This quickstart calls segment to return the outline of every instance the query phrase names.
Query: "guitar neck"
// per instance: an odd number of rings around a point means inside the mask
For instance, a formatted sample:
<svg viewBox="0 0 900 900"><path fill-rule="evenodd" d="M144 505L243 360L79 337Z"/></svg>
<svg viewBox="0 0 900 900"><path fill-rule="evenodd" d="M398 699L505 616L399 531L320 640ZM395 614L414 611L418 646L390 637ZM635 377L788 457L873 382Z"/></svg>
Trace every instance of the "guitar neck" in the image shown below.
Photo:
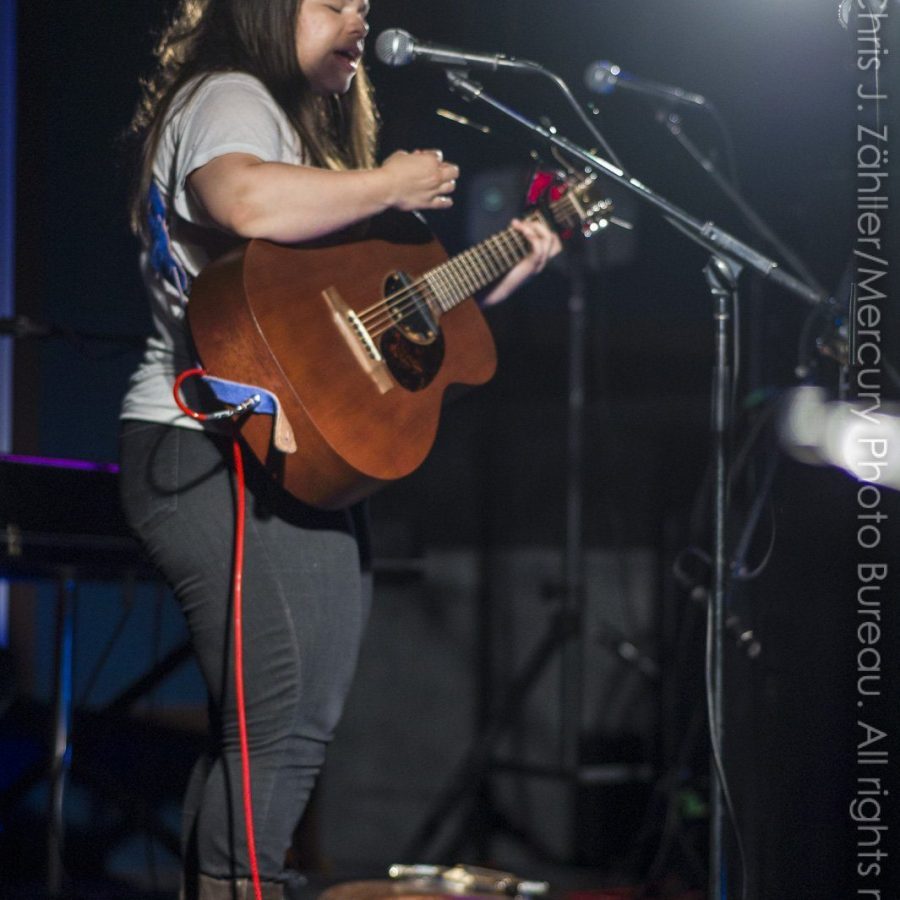
<svg viewBox="0 0 900 900"><path fill-rule="evenodd" d="M432 293L437 306L436 312L447 312L479 290L502 277L529 254L531 248L528 242L515 228L509 227L425 273L424 280ZM528 219L543 221L543 217L537 212L533 212Z"/></svg>

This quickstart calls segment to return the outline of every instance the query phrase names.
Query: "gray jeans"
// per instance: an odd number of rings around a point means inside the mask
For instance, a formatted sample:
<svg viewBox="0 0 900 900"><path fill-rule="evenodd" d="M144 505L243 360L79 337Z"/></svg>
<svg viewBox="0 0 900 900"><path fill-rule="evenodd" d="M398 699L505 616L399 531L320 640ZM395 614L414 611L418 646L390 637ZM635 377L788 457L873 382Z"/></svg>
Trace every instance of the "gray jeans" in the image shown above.
<svg viewBox="0 0 900 900"><path fill-rule="evenodd" d="M262 879L281 880L284 856L322 763L351 682L371 595L361 511L320 512L305 506L273 486L247 451L246 525L243 588L244 673L256 845ZM198 431L135 421L123 422L120 439L122 501L129 523L172 588L183 610L209 694L212 738L211 752L195 766L185 799L183 831L187 894L196 871L218 878L246 877L249 873L243 810L239 736L234 691L231 586L234 508L229 439Z"/></svg>

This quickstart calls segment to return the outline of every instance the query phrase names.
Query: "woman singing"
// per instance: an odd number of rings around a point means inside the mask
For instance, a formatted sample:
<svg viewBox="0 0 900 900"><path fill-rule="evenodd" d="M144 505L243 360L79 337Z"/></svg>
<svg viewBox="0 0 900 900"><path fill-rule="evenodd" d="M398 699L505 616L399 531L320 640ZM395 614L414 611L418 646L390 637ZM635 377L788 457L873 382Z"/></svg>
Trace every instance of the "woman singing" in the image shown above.
<svg viewBox="0 0 900 900"><path fill-rule="evenodd" d="M368 0L185 0L158 45L158 68L148 83L132 128L141 148L131 220L144 245L141 262L155 327L123 403L121 434L122 494L128 520L173 589L185 616L210 699L211 749L195 766L185 799L183 823L183 897L211 900L254 897L244 815L231 614L235 500L227 434L183 414L172 398L176 375L195 364L184 315L192 280L206 263L238 242L255 237L288 244L316 238L386 210L440 210L451 206L459 170L434 149L396 153L376 163L376 115L362 59L367 33ZM357 509L326 513L308 507L277 489L258 466L247 472L244 574L244 671L256 858L264 898L283 897L285 853L319 771L349 688L368 609L363 523ZM494 287L486 302L501 300L559 251L558 237L542 224L515 222L532 251Z"/></svg>

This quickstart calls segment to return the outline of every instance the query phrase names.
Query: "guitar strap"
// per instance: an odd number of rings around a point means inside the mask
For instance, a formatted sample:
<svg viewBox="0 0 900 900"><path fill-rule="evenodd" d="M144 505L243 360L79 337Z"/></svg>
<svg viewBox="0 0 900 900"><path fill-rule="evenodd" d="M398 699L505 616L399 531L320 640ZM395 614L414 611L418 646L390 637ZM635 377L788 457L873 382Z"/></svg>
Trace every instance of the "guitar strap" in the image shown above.
<svg viewBox="0 0 900 900"><path fill-rule="evenodd" d="M219 421L228 419L237 420L247 414L264 414L273 416L272 443L276 450L287 455L297 451L296 437L276 394L261 387L233 381L210 375L199 365L185 370L176 377L173 387L173 396L176 404L184 414L198 421ZM181 395L181 386L184 381L194 377L200 377L218 400L226 405L222 409L211 412L203 412L189 407Z"/></svg>

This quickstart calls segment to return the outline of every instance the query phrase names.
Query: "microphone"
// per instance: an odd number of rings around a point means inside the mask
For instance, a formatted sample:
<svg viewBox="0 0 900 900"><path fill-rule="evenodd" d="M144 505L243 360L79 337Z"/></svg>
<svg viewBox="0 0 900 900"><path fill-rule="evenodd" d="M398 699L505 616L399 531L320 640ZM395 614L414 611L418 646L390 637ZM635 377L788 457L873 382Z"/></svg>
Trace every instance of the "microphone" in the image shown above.
<svg viewBox="0 0 900 900"><path fill-rule="evenodd" d="M417 42L409 33L401 29L389 29L382 32L378 37L375 44L375 54L382 63L394 67L403 66L418 60L449 66L456 66L496 70L500 68L533 69L537 64L524 60L519 60L499 54L489 54L475 53L442 46Z"/></svg>
<svg viewBox="0 0 900 900"><path fill-rule="evenodd" d="M589 65L585 73L585 83L590 91L600 94L609 94L618 88L644 94L660 100L698 106L709 106L708 101L701 95L685 91L679 88L644 79L622 70L619 66L608 61L598 61Z"/></svg>

